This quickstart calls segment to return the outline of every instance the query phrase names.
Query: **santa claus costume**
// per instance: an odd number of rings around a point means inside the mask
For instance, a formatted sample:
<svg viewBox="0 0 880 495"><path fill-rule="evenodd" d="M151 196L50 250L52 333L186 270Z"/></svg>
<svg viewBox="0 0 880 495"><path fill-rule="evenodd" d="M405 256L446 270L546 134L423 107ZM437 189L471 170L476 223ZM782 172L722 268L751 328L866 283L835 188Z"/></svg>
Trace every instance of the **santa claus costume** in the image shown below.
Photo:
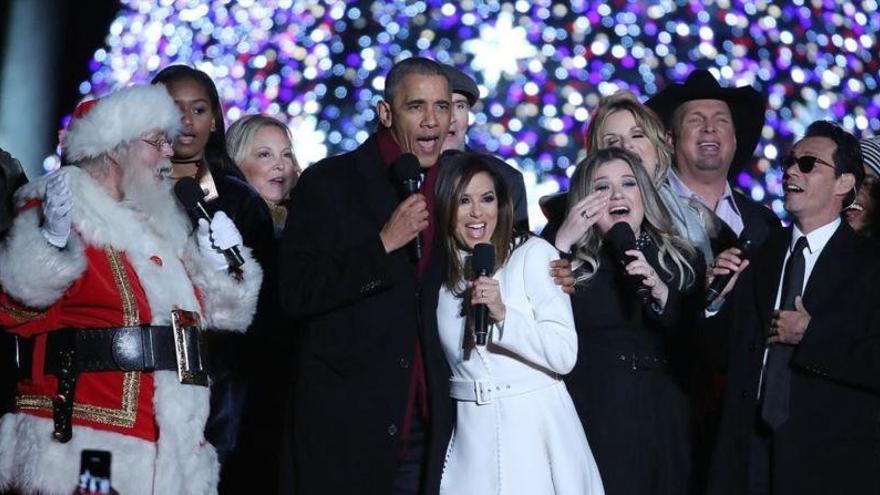
<svg viewBox="0 0 880 495"><path fill-rule="evenodd" d="M0 325L18 336L21 365L14 412L0 418L0 490L13 489L22 493L71 494L77 483L82 449L110 450L113 486L121 494L215 494L219 469L214 448L204 440L203 431L209 408L209 390L206 386L182 383L176 370L164 369L81 371L76 377L72 410L72 435L68 441L58 441L59 376L48 363L57 362L57 335L75 328L77 344L118 328L149 327L158 340L167 341L172 310L185 310L198 313L205 328L244 332L253 317L262 272L246 247L241 250L246 262L240 271L217 270L195 240L189 220L178 206L151 211L125 199L117 202L89 173L76 167L65 167L72 199L72 231L64 248L49 244L40 232L47 181L44 177L25 186L17 194L18 215L0 249ZM117 91L93 104L88 112L73 120L62 144L66 158L74 163L101 156L154 130L173 137L180 122L180 113L163 86L134 86Z"/></svg>

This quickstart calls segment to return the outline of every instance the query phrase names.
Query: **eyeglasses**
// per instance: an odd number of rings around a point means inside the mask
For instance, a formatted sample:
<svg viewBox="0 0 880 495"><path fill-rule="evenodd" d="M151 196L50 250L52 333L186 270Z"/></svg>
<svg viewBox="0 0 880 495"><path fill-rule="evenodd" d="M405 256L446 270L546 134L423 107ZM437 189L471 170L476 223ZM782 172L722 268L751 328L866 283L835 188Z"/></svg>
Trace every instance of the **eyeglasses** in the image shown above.
<svg viewBox="0 0 880 495"><path fill-rule="evenodd" d="M170 141L165 137L161 137L156 140L140 139L144 142L157 149L157 151L162 152L163 148L167 145L171 145L171 141Z"/></svg>
<svg viewBox="0 0 880 495"><path fill-rule="evenodd" d="M823 165L833 168L835 168L833 165L816 156L808 155L797 157L793 155L788 155L782 159L783 170L787 170L791 166L796 164L801 173L810 173L815 167L817 163Z"/></svg>

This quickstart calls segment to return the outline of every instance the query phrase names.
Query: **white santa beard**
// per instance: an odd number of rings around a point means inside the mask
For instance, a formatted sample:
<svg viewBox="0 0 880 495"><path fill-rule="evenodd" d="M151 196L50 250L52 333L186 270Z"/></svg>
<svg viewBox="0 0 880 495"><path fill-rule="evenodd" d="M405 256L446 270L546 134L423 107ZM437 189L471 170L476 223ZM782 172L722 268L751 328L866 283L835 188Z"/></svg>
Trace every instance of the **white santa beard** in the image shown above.
<svg viewBox="0 0 880 495"><path fill-rule="evenodd" d="M167 177L171 167L171 162L167 159L162 159L153 170L142 166L132 165L124 169L120 184L120 189L123 196L122 204L143 215L144 219L153 229L156 234L171 242L174 246L179 247L183 246L190 231L187 218L183 214L180 206L172 192L173 184Z"/></svg>

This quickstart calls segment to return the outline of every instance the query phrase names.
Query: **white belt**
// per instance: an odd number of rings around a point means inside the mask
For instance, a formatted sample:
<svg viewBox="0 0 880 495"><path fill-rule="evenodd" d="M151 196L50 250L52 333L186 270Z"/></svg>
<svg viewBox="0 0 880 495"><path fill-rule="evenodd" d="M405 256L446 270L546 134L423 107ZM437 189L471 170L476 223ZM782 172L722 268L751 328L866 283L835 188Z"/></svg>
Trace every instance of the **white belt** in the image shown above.
<svg viewBox="0 0 880 495"><path fill-rule="evenodd" d="M525 394L561 383L561 380L558 375L549 375L541 373L537 373L531 376L503 380L462 380L451 378L449 381L451 398L458 400L475 402L480 405L491 403L493 400Z"/></svg>

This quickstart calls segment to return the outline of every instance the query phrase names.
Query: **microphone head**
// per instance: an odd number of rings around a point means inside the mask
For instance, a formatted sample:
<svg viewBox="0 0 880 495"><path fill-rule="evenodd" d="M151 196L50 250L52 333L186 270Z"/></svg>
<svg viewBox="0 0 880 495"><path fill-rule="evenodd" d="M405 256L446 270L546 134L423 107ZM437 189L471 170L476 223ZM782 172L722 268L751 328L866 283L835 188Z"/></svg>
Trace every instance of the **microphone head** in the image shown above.
<svg viewBox="0 0 880 495"><path fill-rule="evenodd" d="M416 155L409 153L403 153L394 162L391 167L391 171L394 178L397 182L412 181L419 181L421 177L421 165Z"/></svg>
<svg viewBox="0 0 880 495"><path fill-rule="evenodd" d="M205 194L196 180L190 177L182 177L174 186L174 192L180 203L187 209L193 209L198 203L204 199Z"/></svg>
<svg viewBox="0 0 880 495"><path fill-rule="evenodd" d="M624 259L624 255L625 251L635 248L636 242L635 235L630 225L624 220L613 225L604 236L605 241L617 258Z"/></svg>
<svg viewBox="0 0 880 495"><path fill-rule="evenodd" d="M479 243L474 246L471 262L472 269L475 274L486 273L491 273L493 270L495 262L495 250L493 245L488 243Z"/></svg>

